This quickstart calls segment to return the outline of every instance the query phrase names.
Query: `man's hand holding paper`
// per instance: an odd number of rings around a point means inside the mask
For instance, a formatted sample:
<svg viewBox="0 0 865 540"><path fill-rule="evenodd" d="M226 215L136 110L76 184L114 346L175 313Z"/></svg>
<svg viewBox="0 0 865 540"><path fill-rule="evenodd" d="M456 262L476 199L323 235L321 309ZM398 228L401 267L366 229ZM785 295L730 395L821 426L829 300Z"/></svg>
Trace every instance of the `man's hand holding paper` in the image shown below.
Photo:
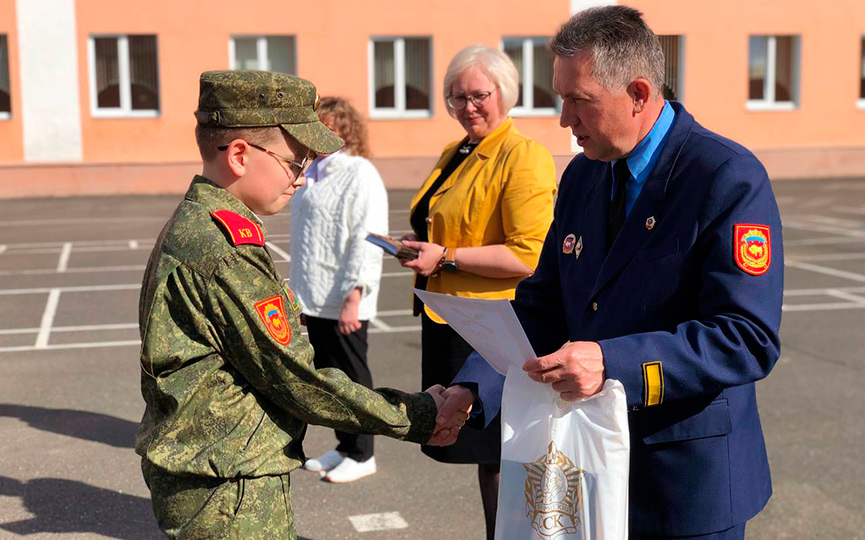
<svg viewBox="0 0 865 540"><path fill-rule="evenodd" d="M558 392L564 401L572 401L591 396L597 393L603 388L605 377L603 353L599 344L595 342L568 342L558 350L548 355L525 362L522 368L530 378L540 383L551 384L553 389Z"/></svg>

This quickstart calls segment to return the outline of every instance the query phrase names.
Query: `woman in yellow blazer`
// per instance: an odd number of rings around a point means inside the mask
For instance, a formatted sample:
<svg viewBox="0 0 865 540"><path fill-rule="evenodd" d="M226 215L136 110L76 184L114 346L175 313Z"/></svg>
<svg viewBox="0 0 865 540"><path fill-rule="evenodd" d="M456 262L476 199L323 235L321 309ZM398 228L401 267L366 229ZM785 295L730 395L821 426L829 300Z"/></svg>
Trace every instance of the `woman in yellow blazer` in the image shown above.
<svg viewBox="0 0 865 540"><path fill-rule="evenodd" d="M501 51L476 45L462 50L451 61L444 80L445 101L449 112L466 131L466 137L447 146L436 165L412 201L410 219L414 234L403 238L406 244L419 250L419 258L402 264L416 272L416 286L431 291L466 297L512 300L517 282L534 272L547 231L552 221L556 188L554 163L548 149L519 133L508 114L518 99L519 75L511 60ZM488 538L494 534L500 455L500 423L495 421L484 431L463 430L456 445L441 448L423 447L424 453L439 461L451 463L477 463ZM437 384L449 385L471 351L471 347L433 312L424 308L415 297L415 315L422 312L422 376L424 388Z"/></svg>

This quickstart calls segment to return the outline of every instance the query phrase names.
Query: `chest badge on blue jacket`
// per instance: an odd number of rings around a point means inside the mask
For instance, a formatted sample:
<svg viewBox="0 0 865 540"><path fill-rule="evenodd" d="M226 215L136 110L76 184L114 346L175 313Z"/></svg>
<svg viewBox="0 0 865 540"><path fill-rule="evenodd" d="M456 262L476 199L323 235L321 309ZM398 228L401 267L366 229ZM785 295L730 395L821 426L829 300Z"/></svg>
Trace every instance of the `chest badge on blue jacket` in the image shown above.
<svg viewBox="0 0 865 540"><path fill-rule="evenodd" d="M562 245L562 252L567 255L571 254L574 250L576 242L576 238L574 234L568 234L565 238Z"/></svg>
<svg viewBox="0 0 865 540"><path fill-rule="evenodd" d="M647 218L645 223L646 229L650 231L653 230L657 222L655 217L653 216L649 216L651 217Z"/></svg>

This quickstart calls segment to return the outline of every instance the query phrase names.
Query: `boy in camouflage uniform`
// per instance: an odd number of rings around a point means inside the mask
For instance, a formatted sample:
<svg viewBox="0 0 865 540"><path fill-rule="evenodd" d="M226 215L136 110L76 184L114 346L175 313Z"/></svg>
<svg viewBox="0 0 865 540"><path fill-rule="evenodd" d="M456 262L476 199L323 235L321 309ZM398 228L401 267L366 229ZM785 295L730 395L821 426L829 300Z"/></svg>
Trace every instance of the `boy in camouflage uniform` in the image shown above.
<svg viewBox="0 0 865 540"><path fill-rule="evenodd" d="M289 492L289 472L304 462L301 444L308 422L356 433L378 434L425 444L433 434L441 387L415 395L389 389L370 390L349 380L340 370L312 368L313 348L301 334L298 304L276 269L265 245L265 229L257 216L277 213L303 183L303 170L309 150L328 154L342 147L343 141L317 120L318 98L313 84L300 78L270 72L207 72L201 75L196 137L203 160L203 174L195 177L187 193L158 238L144 276L139 309L141 341L142 391L147 406L135 444L160 528L172 539L296 539Z"/></svg>

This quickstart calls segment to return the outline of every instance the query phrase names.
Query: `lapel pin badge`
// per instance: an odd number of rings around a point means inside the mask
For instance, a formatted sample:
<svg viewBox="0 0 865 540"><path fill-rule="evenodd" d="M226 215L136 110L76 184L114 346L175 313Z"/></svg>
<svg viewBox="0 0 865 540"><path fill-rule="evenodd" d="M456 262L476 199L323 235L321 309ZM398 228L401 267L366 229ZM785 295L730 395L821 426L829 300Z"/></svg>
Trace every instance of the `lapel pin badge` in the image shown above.
<svg viewBox="0 0 865 540"><path fill-rule="evenodd" d="M574 250L576 241L576 238L574 234L568 234L563 242L562 248L562 252L567 255L571 254Z"/></svg>
<svg viewBox="0 0 865 540"><path fill-rule="evenodd" d="M650 217L646 219L645 225L647 230L652 231L656 224L656 220L654 216L650 216Z"/></svg>
<svg viewBox="0 0 865 540"><path fill-rule="evenodd" d="M580 236L575 245L574 250L576 259L579 259L581 252L583 248L583 241L582 236Z"/></svg>

